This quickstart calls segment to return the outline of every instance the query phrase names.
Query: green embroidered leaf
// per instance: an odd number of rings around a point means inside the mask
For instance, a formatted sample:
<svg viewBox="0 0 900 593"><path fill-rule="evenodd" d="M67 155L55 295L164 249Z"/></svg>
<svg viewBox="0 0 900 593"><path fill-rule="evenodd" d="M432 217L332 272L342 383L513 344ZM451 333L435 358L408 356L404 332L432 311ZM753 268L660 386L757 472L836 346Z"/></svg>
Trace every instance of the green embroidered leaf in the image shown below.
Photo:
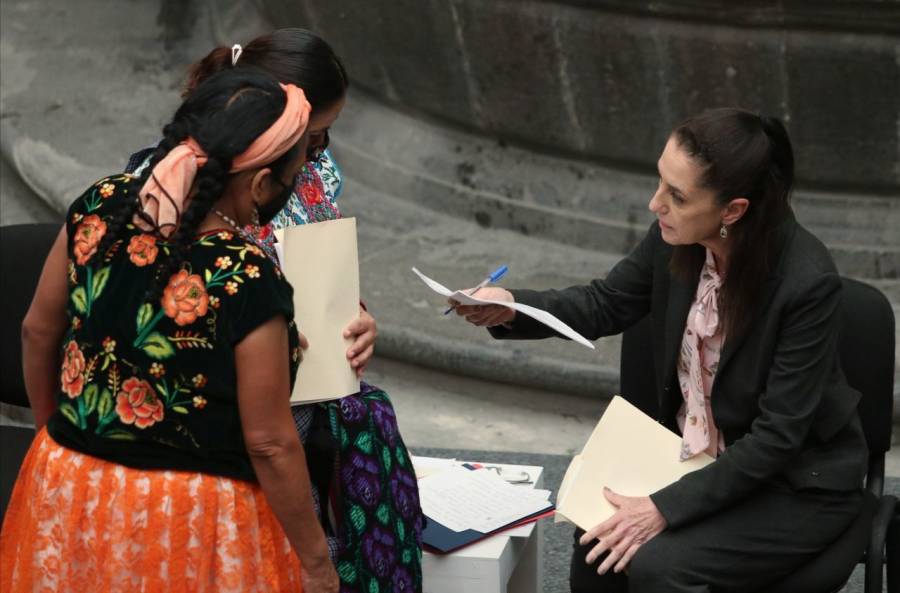
<svg viewBox="0 0 900 593"><path fill-rule="evenodd" d="M99 398L97 405L97 411L101 420L111 413L113 407L113 402L112 395L109 389L104 388Z"/></svg>
<svg viewBox="0 0 900 593"><path fill-rule="evenodd" d="M75 410L70 404L66 403L62 403L59 408L64 417L70 421L73 425L77 426L79 425L77 412Z"/></svg>
<svg viewBox="0 0 900 593"><path fill-rule="evenodd" d="M99 389L96 383L91 383L86 388L83 394L84 402L85 414L91 414L97 406Z"/></svg>
<svg viewBox="0 0 900 593"><path fill-rule="evenodd" d="M207 240L203 240L199 242L199 245L210 247L216 245L212 242Z"/></svg>
<svg viewBox="0 0 900 593"><path fill-rule="evenodd" d="M351 508L350 513L351 524L353 525L357 532L361 534L365 530L366 522L365 512L357 505L353 505Z"/></svg>
<svg viewBox="0 0 900 593"><path fill-rule="evenodd" d="M369 583L368 592L371 593L378 593L380 592L380 588L377 579L373 578Z"/></svg>
<svg viewBox="0 0 900 593"><path fill-rule="evenodd" d="M207 269L204 274L205 282L207 285L211 281L212 275L211 270Z"/></svg>
<svg viewBox="0 0 900 593"><path fill-rule="evenodd" d="M403 447L399 447L395 449L395 456L397 460L398 464L401 468L406 468L408 463L407 459L404 453Z"/></svg>
<svg viewBox="0 0 900 593"><path fill-rule="evenodd" d="M144 329L151 319L153 315L153 307L149 303L145 303L139 308L136 320L137 332L138 334Z"/></svg>
<svg viewBox="0 0 900 593"><path fill-rule="evenodd" d="M189 410L182 406L172 406L171 409L176 412L183 414L188 414Z"/></svg>
<svg viewBox="0 0 900 593"><path fill-rule="evenodd" d="M153 332L145 339L141 347L147 355L154 359L161 360L171 357L175 354L175 350L167 338L158 332Z"/></svg>
<svg viewBox="0 0 900 593"><path fill-rule="evenodd" d="M367 454L371 454L373 446L373 441L371 433L367 432L361 432L357 437L354 443L356 447L362 451Z"/></svg>
<svg viewBox="0 0 900 593"><path fill-rule="evenodd" d="M383 463L385 467L385 470L389 472L391 470L392 462L389 448L383 446L381 449Z"/></svg>
<svg viewBox="0 0 900 593"><path fill-rule="evenodd" d="M396 522L395 530L398 538L402 542L405 538L405 528L404 524L402 520L398 518Z"/></svg>
<svg viewBox="0 0 900 593"><path fill-rule="evenodd" d="M105 287L109 278L111 266L108 266L100 270L93 278L91 289L92 300L96 300L100 295Z"/></svg>
<svg viewBox="0 0 900 593"><path fill-rule="evenodd" d="M403 552L401 558L401 562L404 564L409 564L412 560L412 554L408 548L406 548Z"/></svg>
<svg viewBox="0 0 900 593"><path fill-rule="evenodd" d="M345 431L341 431L340 435L341 439L341 449L343 450L347 448L349 444L349 440L348 436Z"/></svg>
<svg viewBox="0 0 900 593"><path fill-rule="evenodd" d="M115 429L104 433L105 437L117 440L126 440L131 441L138 440L136 436L129 432L123 430Z"/></svg>
<svg viewBox="0 0 900 593"><path fill-rule="evenodd" d="M234 275L233 278L236 282L241 283L241 284L244 283L244 279L239 275Z"/></svg>
<svg viewBox="0 0 900 593"><path fill-rule="evenodd" d="M341 582L352 584L356 582L357 578L357 570L350 562L344 561L340 561L337 567L337 571Z"/></svg>
<svg viewBox="0 0 900 593"><path fill-rule="evenodd" d="M85 314L87 310L87 298L86 293L84 287L78 287L73 291L71 295L71 299L76 310L81 314Z"/></svg>
<svg viewBox="0 0 900 593"><path fill-rule="evenodd" d="M381 504L376 511L376 517L382 524L386 526L389 522L390 514L388 507L384 504Z"/></svg>

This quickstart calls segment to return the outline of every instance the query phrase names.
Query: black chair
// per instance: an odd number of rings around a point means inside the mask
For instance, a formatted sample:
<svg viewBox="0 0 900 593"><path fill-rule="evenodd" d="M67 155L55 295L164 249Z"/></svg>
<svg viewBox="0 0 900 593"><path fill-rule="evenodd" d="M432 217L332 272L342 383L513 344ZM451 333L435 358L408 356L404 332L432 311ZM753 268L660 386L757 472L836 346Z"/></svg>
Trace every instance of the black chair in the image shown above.
<svg viewBox="0 0 900 593"><path fill-rule="evenodd" d="M839 348L843 367L848 383L862 393L859 410L870 452L866 483L866 497L863 511L851 526L820 555L780 582L766 589L766 593L834 593L845 585L857 563L865 563L865 593L878 593L882 591L887 531L897 502L893 496L883 496L885 456L891 445L895 348L895 320L890 302L874 287L852 279L842 278L844 327ZM652 353L652 325L648 316L624 332L621 350L620 387L622 395L651 416L657 413L655 374L647 371L654 368ZM899 543L891 546L887 557L890 588L892 592L900 590L900 557Z"/></svg>
<svg viewBox="0 0 900 593"><path fill-rule="evenodd" d="M55 223L13 225L0 227L0 292L3 296L3 307L0 319L0 399L3 403L25 407L29 406L22 372L21 325L37 285L44 261L60 229L60 225ZM0 521L4 514L22 461L34 437L34 429L2 425L0 429Z"/></svg>

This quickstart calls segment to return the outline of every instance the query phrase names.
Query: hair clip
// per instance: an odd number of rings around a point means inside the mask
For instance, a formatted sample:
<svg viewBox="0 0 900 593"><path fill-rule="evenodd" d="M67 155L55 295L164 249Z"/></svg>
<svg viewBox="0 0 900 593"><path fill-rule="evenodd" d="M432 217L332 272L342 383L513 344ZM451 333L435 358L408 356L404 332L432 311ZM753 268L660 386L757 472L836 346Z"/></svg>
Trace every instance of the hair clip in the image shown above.
<svg viewBox="0 0 900 593"><path fill-rule="evenodd" d="M243 47L239 44L234 44L231 50L232 54L231 61L233 67L236 66L238 60L243 52Z"/></svg>

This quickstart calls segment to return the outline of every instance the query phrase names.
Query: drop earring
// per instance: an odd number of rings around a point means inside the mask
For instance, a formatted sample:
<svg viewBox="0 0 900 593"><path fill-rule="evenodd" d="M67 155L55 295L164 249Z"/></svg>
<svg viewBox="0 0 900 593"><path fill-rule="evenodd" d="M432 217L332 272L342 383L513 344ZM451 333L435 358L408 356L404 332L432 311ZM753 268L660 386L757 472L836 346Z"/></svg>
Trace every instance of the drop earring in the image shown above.
<svg viewBox="0 0 900 593"><path fill-rule="evenodd" d="M728 235L728 231L727 226L723 223L720 228L719 233L719 234L722 239L726 239Z"/></svg>

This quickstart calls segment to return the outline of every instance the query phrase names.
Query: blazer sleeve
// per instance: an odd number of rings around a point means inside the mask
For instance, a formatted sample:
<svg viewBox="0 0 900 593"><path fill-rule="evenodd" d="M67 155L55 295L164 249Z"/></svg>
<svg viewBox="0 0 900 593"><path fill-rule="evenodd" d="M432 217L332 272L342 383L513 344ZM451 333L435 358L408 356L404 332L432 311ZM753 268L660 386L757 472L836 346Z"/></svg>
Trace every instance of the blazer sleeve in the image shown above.
<svg viewBox="0 0 900 593"><path fill-rule="evenodd" d="M764 392L758 398L759 415L753 420L748 434L731 445L711 464L652 494L651 498L667 521L670 528L677 528L714 513L736 502L783 471L803 447L812 426L837 354L841 284L837 273L827 272L805 280L782 310L779 333Z"/></svg>
<svg viewBox="0 0 900 593"><path fill-rule="evenodd" d="M615 265L606 278L593 280L587 285L575 286L561 290L536 291L520 289L511 291L516 302L530 305L549 312L590 340L619 333L649 313L653 280L653 263L656 252L662 241L657 222L653 223L643 240L622 260ZM523 314L518 313L512 323L508 327L500 326L488 329L493 337L500 339L537 339L551 337L564 337L546 326Z"/></svg>

